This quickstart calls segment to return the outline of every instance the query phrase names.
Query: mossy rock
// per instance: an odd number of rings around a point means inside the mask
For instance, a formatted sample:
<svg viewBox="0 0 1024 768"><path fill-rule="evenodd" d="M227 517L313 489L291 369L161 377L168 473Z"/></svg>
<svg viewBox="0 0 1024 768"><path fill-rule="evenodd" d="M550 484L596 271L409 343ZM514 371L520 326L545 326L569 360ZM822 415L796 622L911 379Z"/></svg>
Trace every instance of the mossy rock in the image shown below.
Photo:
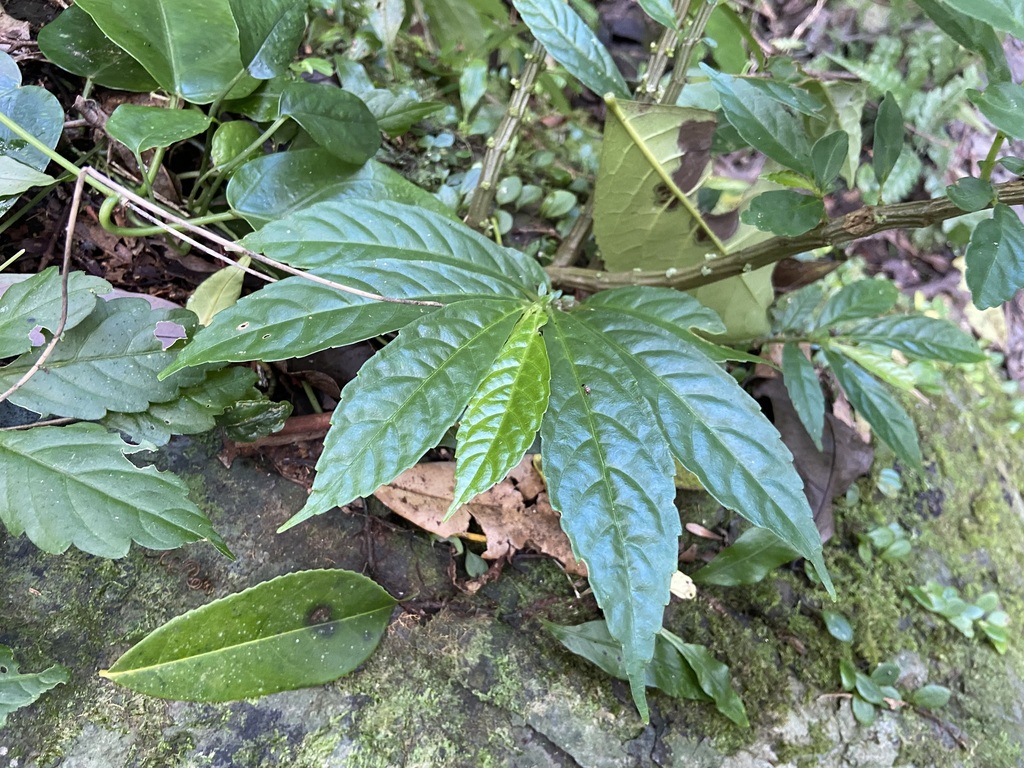
<svg viewBox="0 0 1024 768"><path fill-rule="evenodd" d="M950 398L914 408L928 462L924 478L901 470L903 489L896 500L881 495L872 477L860 481L860 502L837 508L837 534L825 551L840 597L833 606L798 566L780 569L762 584L741 588L706 588L695 601L670 606L666 624L690 642L703 643L731 667L753 725L739 729L706 704L678 702L652 691L650 725L639 722L626 688L565 651L542 629L540 618L568 624L596 617L594 606L553 563L523 556L511 562L500 578L469 596L452 583L452 549L376 515L334 512L278 536L273 530L303 504L303 491L247 462L223 469L209 444L184 440L161 461L182 474L238 556L232 564L200 545L160 557L136 549L124 561L104 561L77 553L47 557L24 540L0 534L0 644L11 645L28 671L59 663L71 668L75 678L11 717L0 735L0 766L129 766L632 766L1020 766L1024 735L1024 644L1013 637L1004 656L980 638L969 639L913 601L906 588L932 578L958 587L967 599L995 589L1014 623L1024 616L1024 504L1018 491L1024 460L1020 439L1006 433L1012 405L989 376L951 388ZM403 601L379 649L359 671L329 686L223 705L166 702L133 694L95 676L124 650L173 615L285 572L315 567L343 567L365 572ZM884 712L870 728L857 725L841 693L838 666L843 657L868 670L882 660L900 662L906 689L928 682L948 686L954 697L943 710ZM857 557L857 535L895 520L911 533L913 551L904 561L865 563ZM844 613L854 626L855 642L845 646L828 635L819 615L826 608ZM685 516L707 515L709 505L699 500ZM893 464L882 455L875 472Z"/></svg>

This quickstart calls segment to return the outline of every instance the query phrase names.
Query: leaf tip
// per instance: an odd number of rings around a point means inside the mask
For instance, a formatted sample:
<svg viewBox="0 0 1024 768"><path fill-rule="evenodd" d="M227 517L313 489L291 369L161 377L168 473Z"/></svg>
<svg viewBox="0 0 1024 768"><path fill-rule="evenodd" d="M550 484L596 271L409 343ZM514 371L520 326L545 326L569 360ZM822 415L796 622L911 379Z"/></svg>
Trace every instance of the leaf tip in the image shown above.
<svg viewBox="0 0 1024 768"><path fill-rule="evenodd" d="M648 703L646 697L646 664L638 664L631 667L628 674L632 697L642 721L646 726L650 721L650 716Z"/></svg>

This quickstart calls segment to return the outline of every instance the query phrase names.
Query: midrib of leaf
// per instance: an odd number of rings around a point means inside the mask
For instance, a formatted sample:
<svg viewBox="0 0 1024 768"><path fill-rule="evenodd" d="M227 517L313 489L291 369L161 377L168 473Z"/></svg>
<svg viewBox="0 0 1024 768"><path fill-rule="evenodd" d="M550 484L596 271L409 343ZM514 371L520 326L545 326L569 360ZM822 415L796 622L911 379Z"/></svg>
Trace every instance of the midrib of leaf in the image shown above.
<svg viewBox="0 0 1024 768"><path fill-rule="evenodd" d="M600 334L607 344L617 352L620 356L656 382L660 390L664 392L696 422L704 424L697 411L669 385L663 382L661 376L651 369L627 348L616 342L610 334L603 334L595 329L590 329L594 333ZM705 432L708 436L708 441L714 445L719 456L734 456L714 430L705 427ZM670 444L674 454L681 464L699 477L700 466L694 461L694 457L684 457ZM759 478L752 470L740 461L734 461L733 465L756 485L760 486ZM820 563L819 573L830 592L834 590L826 571L819 551L817 558L809 557L816 566ZM671 327L658 322L653 318L644 317L644 322L673 331ZM778 506L768 493L763 494L783 513L781 517L791 523L789 516L784 509ZM720 500L712 489L704 488L719 502L728 507L726 503ZM794 525L792 529L800 539L804 538L802 534ZM686 464L693 464L692 468ZM637 312L636 317L641 317Z"/></svg>
<svg viewBox="0 0 1024 768"><path fill-rule="evenodd" d="M163 3L158 2L157 5L159 9L161 24L161 31L165 48L168 53L168 57L171 65L171 73L176 91L180 89L182 85L179 75L179 62L175 51L175 47L172 43L170 32L170 27L165 8Z"/></svg>

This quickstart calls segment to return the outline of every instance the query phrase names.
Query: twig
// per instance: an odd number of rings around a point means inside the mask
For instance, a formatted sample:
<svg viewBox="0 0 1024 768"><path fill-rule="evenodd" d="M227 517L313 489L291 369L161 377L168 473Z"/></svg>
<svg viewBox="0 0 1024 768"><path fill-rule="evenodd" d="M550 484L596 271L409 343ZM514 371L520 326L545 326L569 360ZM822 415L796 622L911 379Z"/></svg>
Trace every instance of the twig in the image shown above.
<svg viewBox="0 0 1024 768"><path fill-rule="evenodd" d="M659 103L669 105L675 105L686 83L691 58L696 47L702 38L707 24L717 4L717 0L706 0L698 8L690 25L687 29L677 54L670 80ZM680 25L684 22L686 18L681 18Z"/></svg>
<svg viewBox="0 0 1024 768"><path fill-rule="evenodd" d="M495 195L498 177L512 141L519 129L526 111L535 81L541 70L545 55L545 48L536 40L526 56L526 64L518 79L513 80L514 92L507 109L493 137L489 141L484 157L478 184L472 196L466 222L477 229L483 229L489 221L491 205Z"/></svg>
<svg viewBox="0 0 1024 768"><path fill-rule="evenodd" d="M657 99L657 93L668 62L674 57L679 38L676 29L665 28L660 37L650 61L648 68L637 94L638 98L648 101L653 101ZM678 26L684 24L692 0L675 0L673 6Z"/></svg>
<svg viewBox="0 0 1024 768"><path fill-rule="evenodd" d="M547 267L546 271L556 287L591 292L632 285L659 286L687 290L712 283L772 264L784 258L828 246L837 246L885 231L929 226L966 213L943 196L921 201L914 201L875 207L868 206L820 225L809 232L796 237L777 237L719 258L686 267L659 271L639 270L624 272L608 272L572 267ZM1024 204L1024 179L995 185L999 202L1009 205Z"/></svg>
<svg viewBox="0 0 1024 768"><path fill-rule="evenodd" d="M805 18L793 31L790 39L797 41L801 39L807 30L817 19L824 7L826 0L817 0L815 5Z"/></svg>
<svg viewBox="0 0 1024 768"><path fill-rule="evenodd" d="M241 245L200 227L196 227L187 220L163 209L148 201L88 166L82 170L82 177L91 177L109 188L117 195L129 201L136 212L143 216L141 208L154 214L159 217L220 246L229 252L247 255L253 260L264 264L280 271L350 294L377 301L411 305L441 307L442 303L431 301L423 301L388 297L347 286L298 269L245 248ZM172 235L198 248L194 239L188 238L161 220L155 224ZM208 250L203 250L219 259L243 269L234 259ZM145 216L148 220L153 221L156 217Z"/></svg>
<svg viewBox="0 0 1024 768"><path fill-rule="evenodd" d="M61 274L61 311L58 324L54 330L52 338L35 362L23 376L5 392L0 395L0 403L6 400L23 386L39 371L45 362L52 354L63 333L67 323L69 302L69 277L73 237L85 181L84 174L78 177L74 189L66 231L66 237Z"/></svg>
<svg viewBox="0 0 1024 768"><path fill-rule="evenodd" d="M30 423L0 428L0 431L22 431L45 426L62 426L77 422L80 419L68 417L50 419L35 421Z"/></svg>

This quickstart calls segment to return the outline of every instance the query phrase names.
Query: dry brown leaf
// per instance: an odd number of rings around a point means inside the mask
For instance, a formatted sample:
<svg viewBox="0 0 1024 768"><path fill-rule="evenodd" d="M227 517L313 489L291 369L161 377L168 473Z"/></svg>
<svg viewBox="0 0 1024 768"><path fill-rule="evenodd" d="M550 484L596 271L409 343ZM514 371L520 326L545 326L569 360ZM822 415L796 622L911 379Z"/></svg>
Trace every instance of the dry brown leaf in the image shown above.
<svg viewBox="0 0 1024 768"><path fill-rule="evenodd" d="M484 559L495 560L527 548L531 548L558 559L569 573L586 576L586 565L573 558L570 544L559 523L559 515L550 507L542 479L533 466L529 455L510 474L508 478L461 508L447 522L442 520L454 496L455 464L449 461L419 464L403 473L392 482L378 489L374 495L391 510L423 529L442 537L468 533L471 517L475 518L487 539L487 550L481 555Z"/></svg>

